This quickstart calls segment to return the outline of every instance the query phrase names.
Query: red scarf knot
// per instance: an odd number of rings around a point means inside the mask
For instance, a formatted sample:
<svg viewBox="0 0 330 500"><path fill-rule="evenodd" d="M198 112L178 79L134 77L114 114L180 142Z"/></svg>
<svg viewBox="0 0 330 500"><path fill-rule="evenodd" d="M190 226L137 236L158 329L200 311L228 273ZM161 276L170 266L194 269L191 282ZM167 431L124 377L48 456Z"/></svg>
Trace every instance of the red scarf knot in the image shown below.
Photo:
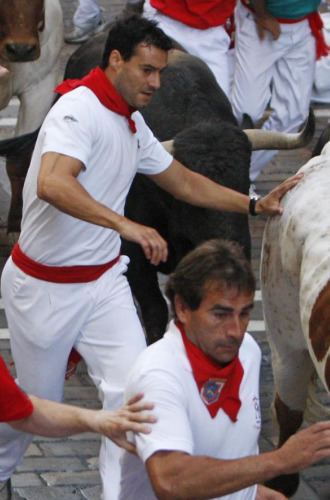
<svg viewBox="0 0 330 500"><path fill-rule="evenodd" d="M312 33L315 38L316 44L316 59L320 59L320 58L329 54L330 48L327 44L324 37L323 28L323 22L319 12L315 12L308 15L308 20L310 28Z"/></svg>
<svg viewBox="0 0 330 500"><path fill-rule="evenodd" d="M198 387L201 398L208 410L212 418L216 416L220 408L226 413L233 422L237 421L237 416L241 406L241 402L239 398L239 391L241 382L244 374L244 370L238 356L237 356L226 366L222 367L209 357L200 349L188 339L183 326L179 321L176 321L176 325L181 334L187 356L191 366L194 378Z"/></svg>
<svg viewBox="0 0 330 500"><path fill-rule="evenodd" d="M69 79L64 81L55 88L55 92L62 95L81 86L85 86L91 90L105 107L114 112L125 117L128 121L129 127L132 133L136 133L136 128L135 123L131 116L136 109L129 105L128 104L107 77L104 72L99 66L89 71L91 72L81 79Z"/></svg>

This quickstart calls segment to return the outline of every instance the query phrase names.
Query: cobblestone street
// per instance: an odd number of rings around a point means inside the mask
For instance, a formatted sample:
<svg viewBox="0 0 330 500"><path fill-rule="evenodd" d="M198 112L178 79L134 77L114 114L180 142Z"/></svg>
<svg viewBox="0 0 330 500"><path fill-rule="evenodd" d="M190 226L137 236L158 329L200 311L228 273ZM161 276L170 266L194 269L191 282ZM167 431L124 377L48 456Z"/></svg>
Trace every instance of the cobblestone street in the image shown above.
<svg viewBox="0 0 330 500"><path fill-rule="evenodd" d="M97 467L99 443L100 439L93 434L82 434L66 439L53 439L36 437L13 477L14 499L37 500L77 500L82 499L99 500L101 492L100 481ZM273 424L271 414L271 405L273 397L273 384L270 355L262 313L262 300L258 285L255 308L248 328L259 344L262 350L261 391L261 401L263 424L259 448L264 451L269 450L275 445L277 431ZM309 159L311 149L320 132L330 119L330 105L315 106L317 129L313 143L306 148L295 151L280 153L277 158L256 183L256 192L263 194L294 172ZM294 496L294 500L330 500L330 458L304 471L301 475L302 480L298 493ZM90 380L82 362L76 374L65 384L65 402L91 408L99 408L96 390ZM3 158L0 162L0 272L10 251L5 232L5 223L7 215L9 199L9 188ZM262 232L265 220L261 218L252 218L251 225L253 248L252 256L254 272L258 274ZM13 100L8 108L0 112L0 138L8 137L12 134L18 104L17 100ZM9 334L3 308L3 304L0 297L0 352L8 365L11 361L9 343ZM106 19L113 19L123 8L124 0L102 1ZM76 3L70 0L62 0L66 30L69 28ZM67 59L77 46L65 45L62 52L62 61L63 69ZM320 397L325 404L329 398L320 387Z"/></svg>

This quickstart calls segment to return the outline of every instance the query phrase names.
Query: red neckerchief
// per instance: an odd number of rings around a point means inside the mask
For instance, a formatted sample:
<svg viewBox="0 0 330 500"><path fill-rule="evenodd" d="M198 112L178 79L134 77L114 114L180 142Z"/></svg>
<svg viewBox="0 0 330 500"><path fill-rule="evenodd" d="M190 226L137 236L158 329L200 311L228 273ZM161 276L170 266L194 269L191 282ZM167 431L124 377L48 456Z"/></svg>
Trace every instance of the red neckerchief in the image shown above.
<svg viewBox="0 0 330 500"><path fill-rule="evenodd" d="M99 66L90 71L90 73L81 79L69 79L64 81L55 88L55 92L62 95L80 86L86 86L93 92L104 106L114 112L127 118L130 129L132 133L136 133L136 128L134 120L130 116L136 109L131 106L129 106L122 96L118 92L111 82Z"/></svg>
<svg viewBox="0 0 330 500"><path fill-rule="evenodd" d="M241 382L244 374L244 370L238 356L224 368L220 366L189 340L185 333L182 323L176 320L176 325L180 331L184 345L201 398L213 419L221 407L234 423L237 419L237 415L241 406L241 402L239 398L239 391Z"/></svg>

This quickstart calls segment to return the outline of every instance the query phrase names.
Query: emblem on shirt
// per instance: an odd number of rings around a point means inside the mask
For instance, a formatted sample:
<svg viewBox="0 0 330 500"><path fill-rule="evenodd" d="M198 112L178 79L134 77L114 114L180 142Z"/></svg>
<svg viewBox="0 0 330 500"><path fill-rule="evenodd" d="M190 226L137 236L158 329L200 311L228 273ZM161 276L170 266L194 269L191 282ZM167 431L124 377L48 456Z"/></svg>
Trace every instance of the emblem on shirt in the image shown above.
<svg viewBox="0 0 330 500"><path fill-rule="evenodd" d="M222 379L208 379L203 385L200 392L202 400L206 405L210 405L218 401L221 392L225 384L226 380Z"/></svg>
<svg viewBox="0 0 330 500"><path fill-rule="evenodd" d="M63 118L64 121L71 122L78 122L78 121L74 116L70 115L65 115Z"/></svg>

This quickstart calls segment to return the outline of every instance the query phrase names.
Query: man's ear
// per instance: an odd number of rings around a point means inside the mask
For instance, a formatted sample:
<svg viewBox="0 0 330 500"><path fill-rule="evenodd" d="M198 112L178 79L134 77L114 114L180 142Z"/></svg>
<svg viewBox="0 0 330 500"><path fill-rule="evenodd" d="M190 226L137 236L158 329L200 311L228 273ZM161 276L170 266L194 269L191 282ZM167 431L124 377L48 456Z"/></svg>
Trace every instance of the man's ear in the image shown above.
<svg viewBox="0 0 330 500"><path fill-rule="evenodd" d="M116 71L120 69L121 68L124 61L120 53L117 49L113 49L115 50L112 50L109 56L109 64L110 68Z"/></svg>
<svg viewBox="0 0 330 500"><path fill-rule="evenodd" d="M174 298L174 305L176 316L181 323L185 324L186 317L186 313L188 308L185 302L181 296L176 294Z"/></svg>

